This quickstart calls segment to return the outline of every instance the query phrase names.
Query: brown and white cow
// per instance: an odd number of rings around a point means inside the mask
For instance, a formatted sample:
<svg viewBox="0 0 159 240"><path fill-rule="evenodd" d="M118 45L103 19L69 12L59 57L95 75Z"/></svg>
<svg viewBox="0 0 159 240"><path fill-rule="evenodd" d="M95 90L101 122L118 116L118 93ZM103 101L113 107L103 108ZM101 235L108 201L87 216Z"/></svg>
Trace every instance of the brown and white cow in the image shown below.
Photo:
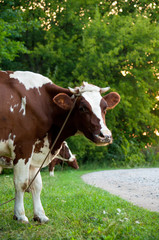
<svg viewBox="0 0 159 240"><path fill-rule="evenodd" d="M50 176L54 176L54 172L55 166L56 165L60 164L61 166L65 161L67 164L67 165L75 169L79 169L79 168L76 157L75 156L71 151L69 147L68 146L67 142L64 141L61 146L58 154L55 158L54 155L48 156L51 158L52 156L52 160L49 164L49 170ZM7 169L12 169L13 167L13 163L12 159L2 156L4 157L0 157L0 175L2 172L4 167ZM32 158L34 159L36 154L39 153L39 158L40 156L40 151L37 143L35 146L34 152ZM45 158L45 154L47 154L47 152L41 157ZM42 150L42 148L40 149ZM42 151L41 152L42 155ZM48 149L47 150L48 152Z"/></svg>
<svg viewBox="0 0 159 240"><path fill-rule="evenodd" d="M106 146L112 142L112 135L110 130L106 127L105 120L106 109L114 108L120 102L120 97L117 93L112 92L102 97L101 93L107 90L84 82L83 86L72 89L68 89L62 88L52 83L48 78L36 73L19 71L13 72L8 71L6 72L2 71L0 74L0 157L5 157L12 160L14 167L15 200L14 211L14 219L24 222L28 222L28 219L25 215L24 204L23 200L25 191L29 183L36 173L52 144L57 136L60 129L69 111L72 107L76 96L78 96L75 106L61 134L45 164L45 166L51 162L52 156L56 157L63 141L67 138L79 132L83 134L89 139L97 145ZM47 222L48 218L45 213L41 203L40 196L42 185L40 172L31 186L34 210L34 219L43 222Z"/></svg>
<svg viewBox="0 0 159 240"><path fill-rule="evenodd" d="M65 162L71 167L75 169L79 169L79 167L77 161L77 160L74 154L73 155L69 147L68 146L67 142L64 141L57 156L53 159L51 163L49 163L49 170L50 176L54 176L54 172L55 166L59 164L61 165Z"/></svg>

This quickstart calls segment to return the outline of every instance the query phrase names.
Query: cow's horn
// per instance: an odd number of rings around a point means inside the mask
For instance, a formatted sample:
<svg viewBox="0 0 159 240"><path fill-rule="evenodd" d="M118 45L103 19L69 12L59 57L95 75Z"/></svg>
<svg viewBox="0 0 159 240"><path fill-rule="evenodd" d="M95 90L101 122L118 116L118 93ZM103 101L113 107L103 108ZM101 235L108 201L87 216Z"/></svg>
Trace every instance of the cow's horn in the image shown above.
<svg viewBox="0 0 159 240"><path fill-rule="evenodd" d="M76 90L70 87L67 88L69 89L71 93L75 94L76 92Z"/></svg>
<svg viewBox="0 0 159 240"><path fill-rule="evenodd" d="M70 87L67 88L69 89L71 93L76 94L80 93L79 92L79 89L77 88L74 89Z"/></svg>
<svg viewBox="0 0 159 240"><path fill-rule="evenodd" d="M103 93L107 92L110 88L111 87L107 87L105 88L100 88L100 92Z"/></svg>

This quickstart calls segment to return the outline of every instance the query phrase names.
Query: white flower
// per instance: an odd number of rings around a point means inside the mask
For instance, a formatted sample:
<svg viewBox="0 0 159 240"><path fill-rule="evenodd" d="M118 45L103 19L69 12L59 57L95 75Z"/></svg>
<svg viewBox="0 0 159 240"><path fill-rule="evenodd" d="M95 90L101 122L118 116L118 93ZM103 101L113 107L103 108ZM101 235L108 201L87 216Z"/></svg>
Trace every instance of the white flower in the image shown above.
<svg viewBox="0 0 159 240"><path fill-rule="evenodd" d="M139 221L135 221L136 224L140 224L140 222Z"/></svg>
<svg viewBox="0 0 159 240"><path fill-rule="evenodd" d="M121 213L121 209L118 208L117 211L118 211L117 215L119 215Z"/></svg>
<svg viewBox="0 0 159 240"><path fill-rule="evenodd" d="M123 219L119 219L120 222L124 222L124 220Z"/></svg>

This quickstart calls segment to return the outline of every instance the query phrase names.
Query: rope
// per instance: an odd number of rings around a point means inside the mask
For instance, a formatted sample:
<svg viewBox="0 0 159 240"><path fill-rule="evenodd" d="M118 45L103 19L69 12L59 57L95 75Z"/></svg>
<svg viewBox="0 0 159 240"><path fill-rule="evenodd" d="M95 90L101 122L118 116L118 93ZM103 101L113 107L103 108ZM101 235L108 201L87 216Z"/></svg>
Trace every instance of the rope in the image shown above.
<svg viewBox="0 0 159 240"><path fill-rule="evenodd" d="M70 160L70 158L68 159L64 158L60 156L57 156L57 158L65 162L73 162L75 160Z"/></svg>
<svg viewBox="0 0 159 240"><path fill-rule="evenodd" d="M1 206L14 200L15 200L15 197L1 204L0 205Z"/></svg>
<svg viewBox="0 0 159 240"><path fill-rule="evenodd" d="M46 160L53 149L55 145L63 130L69 118L76 103L78 97L76 97L72 107L69 112L59 132L56 138L49 151L41 165L34 177L29 184L26 190L25 190L26 192L30 190L29 189L35 179L42 168ZM15 200L15 197L1 204L0 205L1 206L5 204L14 200Z"/></svg>

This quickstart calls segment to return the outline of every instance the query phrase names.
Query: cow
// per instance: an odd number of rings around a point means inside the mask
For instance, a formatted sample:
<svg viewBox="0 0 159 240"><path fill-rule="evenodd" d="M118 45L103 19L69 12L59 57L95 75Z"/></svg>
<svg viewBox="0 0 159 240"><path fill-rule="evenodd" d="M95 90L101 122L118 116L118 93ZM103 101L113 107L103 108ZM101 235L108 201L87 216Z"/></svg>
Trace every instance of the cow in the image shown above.
<svg viewBox="0 0 159 240"><path fill-rule="evenodd" d="M64 141L61 146L59 150L59 152L55 159L53 155L52 157L52 161L49 164L49 170L50 176L54 176L54 172L55 166L56 165L60 164L61 165L65 162L71 167L75 169L79 169L79 168L76 157L75 156L71 151L66 141ZM13 163L12 159L5 157L0 157L0 165L1 163L0 170L0 175L2 172L4 166L7 169L12 169L13 167ZM39 150L37 148L38 145L35 145L35 149L32 157L34 160L34 154L36 154ZM45 158L45 155L44 156Z"/></svg>
<svg viewBox="0 0 159 240"><path fill-rule="evenodd" d="M44 166L46 166L52 161L52 156L56 157L59 152L60 147L63 141L69 137L79 133L83 134L87 138L99 146L105 146L112 143L112 133L107 127L105 121L106 110L112 109L119 103L120 99L119 93L111 92L102 97L101 94L109 90L109 87L103 88L84 82L82 86L73 88L66 89L54 84L51 80L45 77L40 74L27 71L1 71L0 76L0 156L12 161L13 163L15 192L14 215L13 219L23 222L28 223L28 219L25 214L24 205L24 193L28 186L29 182L33 179L49 149L51 149L51 153L46 160ZM40 195L42 188L42 181L40 171L30 187L33 200L34 216L34 220L44 223L49 220L45 213L40 199ZM62 132L58 138L52 149L51 148L60 130L67 115L72 107L73 109L64 127Z"/></svg>
<svg viewBox="0 0 159 240"><path fill-rule="evenodd" d="M53 159L51 163L49 163L49 170L50 176L54 176L54 172L55 166L56 165L60 164L61 165L65 162L71 167L75 169L79 169L79 168L75 155L73 154L72 153L66 141L63 142L58 155Z"/></svg>

